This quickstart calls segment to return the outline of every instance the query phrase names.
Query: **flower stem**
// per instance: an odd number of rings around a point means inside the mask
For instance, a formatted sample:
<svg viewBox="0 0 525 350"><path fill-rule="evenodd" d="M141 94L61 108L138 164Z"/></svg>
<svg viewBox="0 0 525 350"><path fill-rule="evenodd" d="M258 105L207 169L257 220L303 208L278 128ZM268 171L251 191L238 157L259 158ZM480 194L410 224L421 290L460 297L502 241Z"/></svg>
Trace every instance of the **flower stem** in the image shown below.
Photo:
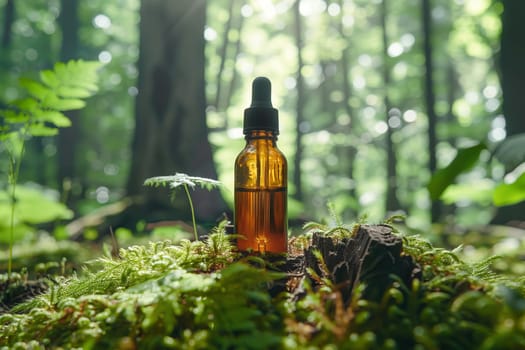
<svg viewBox="0 0 525 350"><path fill-rule="evenodd" d="M25 143L26 133L24 133L22 137L20 152L18 159L18 163L13 151L10 160L10 166L9 170L10 174L11 196L10 228L9 245L8 268L8 280L10 280L12 272L13 249L14 243L15 214L16 194L16 190L18 178L20 170L21 161L25 150Z"/></svg>
<svg viewBox="0 0 525 350"><path fill-rule="evenodd" d="M194 209L190 193L189 192L188 186L185 184L183 184L189 202L192 218L195 242L199 240L197 231L196 222L195 216Z"/></svg>

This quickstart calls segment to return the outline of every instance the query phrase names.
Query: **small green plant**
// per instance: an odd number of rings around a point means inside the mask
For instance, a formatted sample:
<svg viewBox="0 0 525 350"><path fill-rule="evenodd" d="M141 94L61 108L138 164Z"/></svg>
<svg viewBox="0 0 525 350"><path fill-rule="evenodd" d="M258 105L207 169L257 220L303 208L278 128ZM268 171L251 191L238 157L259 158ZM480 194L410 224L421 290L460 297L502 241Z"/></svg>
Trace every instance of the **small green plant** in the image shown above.
<svg viewBox="0 0 525 350"><path fill-rule="evenodd" d="M207 178L192 176L182 173L175 173L175 175L154 177L146 179L143 185L156 187L163 186L169 186L169 188L174 189L181 186L183 187L187 197L192 217L192 221L195 241L198 241L198 236L195 216L195 212L189 189L190 187L194 189L197 185L208 190L219 187L221 184L219 181ZM174 190L171 195L174 195Z"/></svg>
<svg viewBox="0 0 525 350"><path fill-rule="evenodd" d="M53 70L44 70L39 73L39 80L26 78L20 79L20 86L28 96L8 103L5 109L0 110L0 140L4 143L8 156L8 179L11 206L9 222L10 222L8 275L11 276L15 223L15 211L17 196L16 189L26 142L32 137L57 135L59 128L71 126L71 121L62 112L70 110L81 109L86 105L84 99L93 95L97 90L97 70L101 65L97 62L88 62L79 60L66 63L56 63Z"/></svg>
<svg viewBox="0 0 525 350"><path fill-rule="evenodd" d="M493 144L483 141L469 147L458 149L456 156L447 166L437 170L432 176L427 187L432 200L442 200L448 204L456 202L462 199L468 199L481 202L489 198L494 206L499 207L516 204L525 201L525 174L523 170L525 166L525 133L520 133ZM479 181L475 186L470 182L466 184L454 184L460 175L467 173L475 167L481 165L486 166L486 162L492 162L495 158L504 168L504 175L501 179L485 178ZM490 153L489 161L482 160L482 153ZM506 178L513 178L512 182L507 183Z"/></svg>
<svg viewBox="0 0 525 350"><path fill-rule="evenodd" d="M340 284L335 284L325 266L319 274L309 271L312 281L299 275L287 276L298 283L293 292L276 295L269 292L269 288L283 278L283 274L256 267L237 255L230 244L223 226L218 226L204 242L184 240L174 246L171 242L153 242L145 246L133 246L120 250L119 258L109 256L96 261L96 271L70 277L55 276L47 292L0 315L0 347L10 348L83 349L113 348L184 349L345 349L525 349L525 281L522 277L511 280L490 270L494 257L473 264L464 262L454 252L438 248L418 236L403 236L403 253L414 258L421 267L421 276L408 284L396 278L379 300L368 300L364 285L359 285L347 301Z"/></svg>

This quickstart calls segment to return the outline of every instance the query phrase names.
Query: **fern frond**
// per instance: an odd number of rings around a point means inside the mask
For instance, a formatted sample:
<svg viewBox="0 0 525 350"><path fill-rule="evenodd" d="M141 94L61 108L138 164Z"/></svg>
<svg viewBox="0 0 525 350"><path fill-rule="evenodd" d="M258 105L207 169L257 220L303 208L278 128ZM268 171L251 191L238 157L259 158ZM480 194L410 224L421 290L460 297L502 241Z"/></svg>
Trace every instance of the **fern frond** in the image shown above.
<svg viewBox="0 0 525 350"><path fill-rule="evenodd" d="M491 268L494 262L502 258L502 256L494 255L480 261L471 265L472 271L473 276L484 280L492 282L497 280L499 275L494 272Z"/></svg>
<svg viewBox="0 0 525 350"><path fill-rule="evenodd" d="M302 226L303 230L308 231L316 230L321 231L325 231L329 229L327 225L326 224L310 221L311 222L307 222Z"/></svg>
<svg viewBox="0 0 525 350"><path fill-rule="evenodd" d="M166 176L162 176L152 177L145 180L144 185L149 186L157 187L162 186L167 186L173 189L185 185L194 188L198 185L203 188L210 190L219 187L223 184L219 181L202 177L190 176L186 174L182 173L175 173L174 175Z"/></svg>
<svg viewBox="0 0 525 350"><path fill-rule="evenodd" d="M340 217L337 213L336 210L335 205L333 202L329 201L327 204L327 206L329 213L330 217L333 221L334 222L334 226L341 226L343 225L342 221Z"/></svg>
<svg viewBox="0 0 525 350"><path fill-rule="evenodd" d="M97 73L100 63L93 61L72 60L66 63L56 63L54 69L41 71L39 80L20 78L19 83L25 92L26 97L10 102L6 110L0 110L0 114L3 118L3 122L9 126L9 130L23 130L25 134L36 136L44 136L55 135L58 128L71 126L71 121L62 112L70 110L83 108L85 104L85 99L95 94L98 90L97 81Z"/></svg>

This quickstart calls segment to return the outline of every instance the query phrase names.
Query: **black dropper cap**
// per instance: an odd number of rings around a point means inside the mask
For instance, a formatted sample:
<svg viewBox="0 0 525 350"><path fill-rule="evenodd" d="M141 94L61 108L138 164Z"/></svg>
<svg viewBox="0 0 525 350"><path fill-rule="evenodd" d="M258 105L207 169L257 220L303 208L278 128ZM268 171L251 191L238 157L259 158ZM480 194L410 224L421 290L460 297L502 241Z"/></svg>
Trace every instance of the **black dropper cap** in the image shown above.
<svg viewBox="0 0 525 350"><path fill-rule="evenodd" d="M253 130L270 131L279 134L278 111L277 109L273 108L271 101L271 81L265 77L256 77L252 84L252 99L251 106L244 111L244 116L243 133L246 134Z"/></svg>

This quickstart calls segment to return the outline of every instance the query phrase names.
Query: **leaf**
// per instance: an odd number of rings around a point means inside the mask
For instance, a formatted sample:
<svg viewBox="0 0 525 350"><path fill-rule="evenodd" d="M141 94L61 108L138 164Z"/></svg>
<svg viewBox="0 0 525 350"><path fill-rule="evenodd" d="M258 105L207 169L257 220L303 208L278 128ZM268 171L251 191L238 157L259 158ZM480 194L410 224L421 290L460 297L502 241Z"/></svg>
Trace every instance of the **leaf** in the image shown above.
<svg viewBox="0 0 525 350"><path fill-rule="evenodd" d="M447 189L442 193L441 198L445 204L451 204L463 200L467 200L478 203L491 204L495 186L494 181L489 179L479 179L472 182L461 184L453 184L447 187Z"/></svg>
<svg viewBox="0 0 525 350"><path fill-rule="evenodd" d="M64 99L60 98L55 95L47 96L47 98L42 101L42 107L56 110L61 111L80 109L85 106L85 101L78 99Z"/></svg>
<svg viewBox="0 0 525 350"><path fill-rule="evenodd" d="M27 224L40 224L57 220L58 219L71 219L74 213L64 205L58 201L58 194L54 191L39 186L29 185L17 185L16 194L17 198L15 208L15 213L19 222ZM6 201L0 200L0 223L8 223L7 216L10 211L10 204ZM0 191L0 199L8 198L9 195L7 191Z"/></svg>
<svg viewBox="0 0 525 350"><path fill-rule="evenodd" d="M62 113L58 111L50 110L43 110L45 111L40 111L36 117L39 121L52 123L57 127L67 127L71 126L71 120Z"/></svg>
<svg viewBox="0 0 525 350"><path fill-rule="evenodd" d="M186 174L182 173L175 173L175 175L167 176L161 176L149 178L145 180L144 185L149 186L168 186L171 188L175 188L182 185L186 185L193 188L198 185L209 190L221 186L221 182L216 180L202 177L190 176Z"/></svg>
<svg viewBox="0 0 525 350"><path fill-rule="evenodd" d="M448 186L452 184L460 174L469 170L476 164L482 151L487 149L487 146L482 142L471 147L459 149L456 156L449 165L444 168L440 169L433 174L427 187L430 193L431 199L435 200L439 199Z"/></svg>
<svg viewBox="0 0 525 350"><path fill-rule="evenodd" d="M6 127L0 127L0 141L5 142L6 142L14 137L16 138L18 135L17 131L10 131L10 129Z"/></svg>
<svg viewBox="0 0 525 350"><path fill-rule="evenodd" d="M45 70L40 72L40 78L43 83L52 88L53 88L57 87L60 83L54 71L50 70Z"/></svg>
<svg viewBox="0 0 525 350"><path fill-rule="evenodd" d="M525 162L525 133L520 133L509 137L502 141L496 148L493 153L494 157L498 159L502 163L503 163L507 171L509 171L517 167L521 163Z"/></svg>
<svg viewBox="0 0 525 350"><path fill-rule="evenodd" d="M43 100L46 96L47 94L51 92L51 90L47 87L43 85L38 82L26 78L22 78L21 80L20 78L20 85L27 90L28 93L32 96L40 100Z"/></svg>
<svg viewBox="0 0 525 350"><path fill-rule="evenodd" d="M53 136L57 134L58 134L58 129L54 127L48 127L41 123L32 123L28 128L28 133L33 136Z"/></svg>
<svg viewBox="0 0 525 350"><path fill-rule="evenodd" d="M71 60L65 64L60 62L55 65L55 71L58 79L62 82L67 82L65 86L77 87L85 89L93 93L97 91L98 87L96 84L98 78L97 71L100 67L102 63L95 61Z"/></svg>
<svg viewBox="0 0 525 350"><path fill-rule="evenodd" d="M72 98L87 98L91 96L93 94L87 89L78 87L66 86L59 86L56 90L56 94L61 97Z"/></svg>
<svg viewBox="0 0 525 350"><path fill-rule="evenodd" d="M23 112L34 113L32 112L38 109L40 104L38 101L31 97L27 97L27 98L20 99L13 102L13 105L17 107Z"/></svg>
<svg viewBox="0 0 525 350"><path fill-rule="evenodd" d="M496 187L493 196L493 201L496 206L503 206L515 204L521 202L525 200L525 172L518 177L514 183L508 184L502 183Z"/></svg>
<svg viewBox="0 0 525 350"><path fill-rule="evenodd" d="M12 110L2 111L3 118L4 117L3 121L10 124L25 123L29 120L29 115L25 113L21 112L17 112Z"/></svg>

